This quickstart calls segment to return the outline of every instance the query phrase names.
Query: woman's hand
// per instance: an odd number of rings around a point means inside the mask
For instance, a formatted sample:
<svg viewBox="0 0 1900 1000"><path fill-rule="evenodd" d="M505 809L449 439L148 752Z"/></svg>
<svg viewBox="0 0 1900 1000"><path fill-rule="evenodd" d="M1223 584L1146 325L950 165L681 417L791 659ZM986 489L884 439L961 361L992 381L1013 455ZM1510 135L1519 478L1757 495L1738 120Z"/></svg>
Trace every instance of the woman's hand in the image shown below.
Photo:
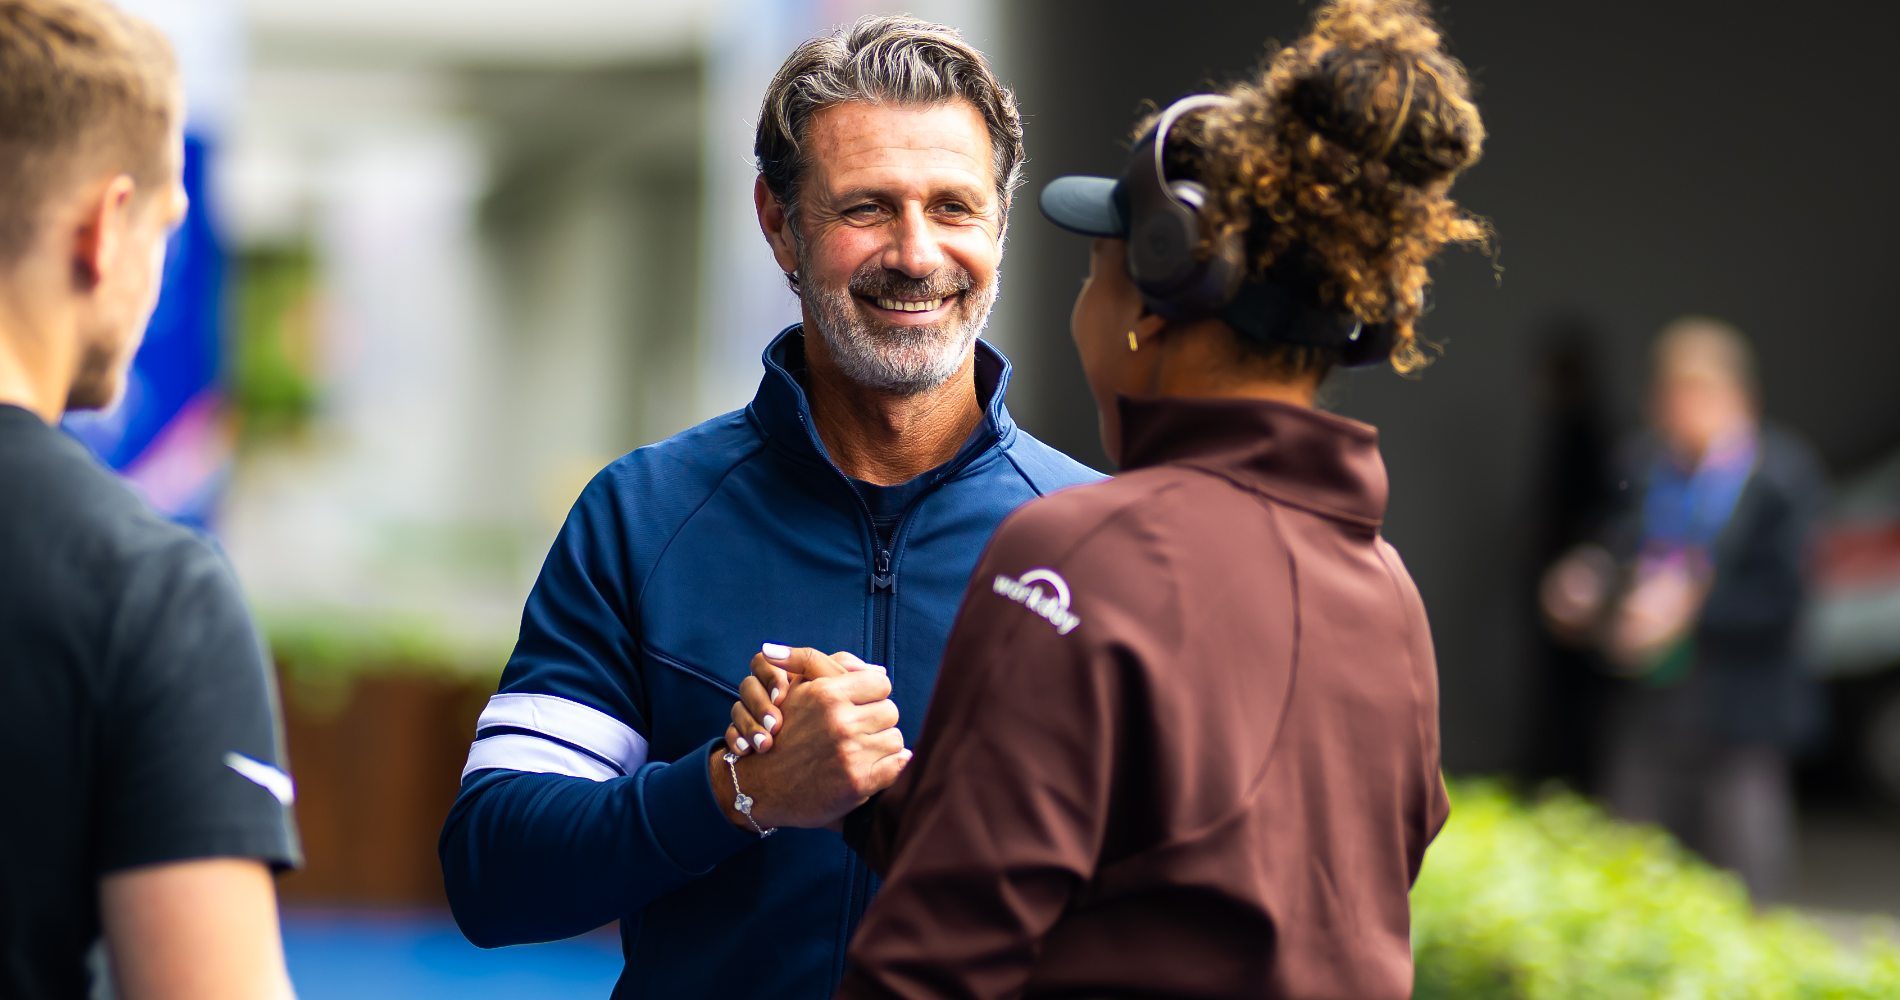
<svg viewBox="0 0 1900 1000"><path fill-rule="evenodd" d="M768 751L782 723L784 700L794 686L819 676L827 676L867 669L884 670L881 666L870 665L849 652L835 652L828 658L839 667L836 671L799 671L789 659L791 650L780 644L766 643L751 662L751 674L740 686L740 698L733 706L731 714L732 722L724 736L728 749L740 756Z"/></svg>

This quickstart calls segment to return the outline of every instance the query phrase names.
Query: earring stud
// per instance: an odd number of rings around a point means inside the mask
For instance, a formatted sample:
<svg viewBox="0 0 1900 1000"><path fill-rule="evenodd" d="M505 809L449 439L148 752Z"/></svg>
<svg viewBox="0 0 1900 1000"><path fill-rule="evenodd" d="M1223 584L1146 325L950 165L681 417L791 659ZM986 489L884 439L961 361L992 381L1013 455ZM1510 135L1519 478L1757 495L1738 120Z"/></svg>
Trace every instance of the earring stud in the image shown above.
<svg viewBox="0 0 1900 1000"><path fill-rule="evenodd" d="M1127 334L1129 348L1132 353L1139 350L1136 334L1134 330L1130 329Z"/></svg>

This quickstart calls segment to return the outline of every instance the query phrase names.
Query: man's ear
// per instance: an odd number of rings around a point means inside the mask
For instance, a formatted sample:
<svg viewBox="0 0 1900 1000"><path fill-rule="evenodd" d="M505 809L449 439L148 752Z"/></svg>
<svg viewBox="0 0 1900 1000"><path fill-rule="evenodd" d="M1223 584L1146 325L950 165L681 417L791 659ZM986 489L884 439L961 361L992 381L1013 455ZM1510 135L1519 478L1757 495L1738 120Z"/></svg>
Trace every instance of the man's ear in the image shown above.
<svg viewBox="0 0 1900 1000"><path fill-rule="evenodd" d="M795 272L798 266L798 258L796 244L785 207L771 191L764 178L761 176L755 179L755 207L761 229L781 270L788 274Z"/></svg>
<svg viewBox="0 0 1900 1000"><path fill-rule="evenodd" d="M81 203L81 209L72 236L72 255L74 279L82 289L90 290L100 284L122 246L127 228L130 224L136 184L129 175L121 174L93 187Z"/></svg>

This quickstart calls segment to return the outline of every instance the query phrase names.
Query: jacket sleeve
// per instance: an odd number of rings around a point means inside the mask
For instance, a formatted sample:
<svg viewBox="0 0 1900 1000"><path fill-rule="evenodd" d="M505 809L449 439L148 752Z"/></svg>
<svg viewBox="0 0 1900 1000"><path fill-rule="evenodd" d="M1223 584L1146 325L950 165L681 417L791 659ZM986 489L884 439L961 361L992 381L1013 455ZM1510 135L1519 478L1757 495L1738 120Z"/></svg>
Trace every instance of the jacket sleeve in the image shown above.
<svg viewBox="0 0 1900 1000"><path fill-rule="evenodd" d="M1801 445L1767 436L1763 463L1744 498L1722 544L1729 558L1718 558L1717 577L1697 624L1702 639L1736 646L1768 641L1795 625L1806 599L1814 531L1826 499L1825 486L1814 461Z"/></svg>
<svg viewBox="0 0 1900 1000"><path fill-rule="evenodd" d="M854 940L840 996L997 997L1021 993L1044 937L1096 869L1106 832L1121 705L1121 655L1091 634L1091 610L1078 604L1079 623L1069 632L1022 601L1014 575L1049 561L1009 557L1012 546L1002 535L976 572L948 644L916 758L897 784L847 830L872 866L887 877Z"/></svg>
<svg viewBox="0 0 1900 1000"><path fill-rule="evenodd" d="M518 641L498 690L481 714L460 789L438 845L451 912L471 942L486 947L551 940L582 933L632 912L698 876L757 839L728 822L712 791L707 762L720 734L708 734L708 743L672 762L651 761L636 693L640 690L630 553L623 510L610 473L604 471L583 493L557 538L525 607Z"/></svg>

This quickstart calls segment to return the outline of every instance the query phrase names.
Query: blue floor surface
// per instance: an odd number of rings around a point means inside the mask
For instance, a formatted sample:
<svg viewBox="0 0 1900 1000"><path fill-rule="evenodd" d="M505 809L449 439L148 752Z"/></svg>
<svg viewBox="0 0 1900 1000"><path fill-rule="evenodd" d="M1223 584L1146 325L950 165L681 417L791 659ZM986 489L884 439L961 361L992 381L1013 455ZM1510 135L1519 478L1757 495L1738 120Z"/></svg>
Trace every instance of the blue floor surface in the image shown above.
<svg viewBox="0 0 1900 1000"><path fill-rule="evenodd" d="M287 963L300 1000L564 1000L607 999L622 966L617 935L606 931L563 942L489 950L478 949L466 941L446 914L367 911L293 910L283 915Z"/></svg>

